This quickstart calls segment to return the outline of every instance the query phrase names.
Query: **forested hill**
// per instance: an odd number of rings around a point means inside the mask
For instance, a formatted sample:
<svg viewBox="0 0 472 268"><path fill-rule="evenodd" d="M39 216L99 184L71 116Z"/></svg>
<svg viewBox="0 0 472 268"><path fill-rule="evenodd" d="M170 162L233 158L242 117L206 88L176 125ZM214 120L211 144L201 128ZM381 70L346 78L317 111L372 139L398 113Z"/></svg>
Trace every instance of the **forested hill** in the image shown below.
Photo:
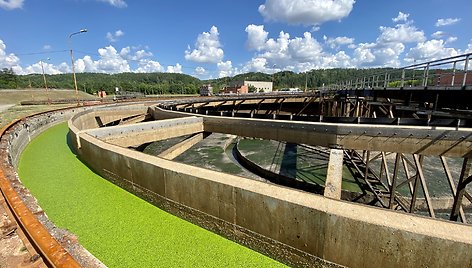
<svg viewBox="0 0 472 268"><path fill-rule="evenodd" d="M275 90L283 88L304 88L306 82L308 89L313 89L339 81L346 80L355 77L369 76L369 74L378 74L392 69L382 69L320 69L314 70L304 73L296 73L289 71L284 71L272 74L268 74L256 72L241 74L232 77L228 77L206 80L200 80L189 75L170 73L128 73L112 74L90 73L77 73L77 80L79 90L93 93L99 90L104 90L110 93L117 87L124 90L141 92L145 94L197 94L202 84L212 84L215 92L233 81L249 80L254 81L273 81ZM45 87L42 74L16 75L9 69L4 69L0 71L0 88L38 88ZM74 88L72 74L59 74L57 75L46 75L48 87L53 88Z"/></svg>

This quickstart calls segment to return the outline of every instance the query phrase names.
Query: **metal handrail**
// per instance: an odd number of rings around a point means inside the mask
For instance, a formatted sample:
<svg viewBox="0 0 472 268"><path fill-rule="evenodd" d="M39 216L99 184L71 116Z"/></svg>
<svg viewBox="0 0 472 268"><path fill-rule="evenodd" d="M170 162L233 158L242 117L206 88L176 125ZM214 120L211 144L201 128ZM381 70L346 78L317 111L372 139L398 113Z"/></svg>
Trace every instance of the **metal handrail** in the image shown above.
<svg viewBox="0 0 472 268"><path fill-rule="evenodd" d="M363 76L355 77L326 86L324 89L329 90L373 89L396 89L394 88L403 89L409 85L410 87L419 85L425 89L431 86L438 86L446 88L457 87L464 89L468 86L472 85L472 81L467 81L469 70L469 63L472 53L464 54L420 63L416 63L402 68L372 73ZM440 80L446 78L446 84ZM462 64L464 65L462 69L457 68ZM452 69L446 67L452 64ZM456 83L461 79L460 84Z"/></svg>

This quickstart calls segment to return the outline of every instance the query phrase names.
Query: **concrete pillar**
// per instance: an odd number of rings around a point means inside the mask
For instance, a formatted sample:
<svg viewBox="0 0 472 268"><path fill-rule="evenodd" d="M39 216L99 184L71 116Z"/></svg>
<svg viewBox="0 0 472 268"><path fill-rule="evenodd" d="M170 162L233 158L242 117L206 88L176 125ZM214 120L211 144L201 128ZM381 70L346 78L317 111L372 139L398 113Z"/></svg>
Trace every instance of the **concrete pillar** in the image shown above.
<svg viewBox="0 0 472 268"><path fill-rule="evenodd" d="M343 149L330 149L330 153L326 180L325 185L324 196L336 199L341 199L342 182L343 162Z"/></svg>

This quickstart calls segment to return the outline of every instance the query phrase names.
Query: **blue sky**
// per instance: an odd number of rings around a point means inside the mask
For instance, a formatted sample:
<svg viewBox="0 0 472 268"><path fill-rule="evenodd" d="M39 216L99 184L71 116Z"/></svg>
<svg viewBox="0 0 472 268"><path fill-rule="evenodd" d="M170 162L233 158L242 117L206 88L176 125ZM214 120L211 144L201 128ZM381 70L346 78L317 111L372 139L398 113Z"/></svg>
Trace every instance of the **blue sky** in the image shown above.
<svg viewBox="0 0 472 268"><path fill-rule="evenodd" d="M341 67L356 68L381 67L400 67L419 62L472 52L472 17L470 13L471 0L296 0L184 1L180 0L168 1L144 0L140 1L118 0L0 0L0 68L12 68L17 74L41 73L40 61L44 60L45 71L51 74L72 72L69 47L73 48L77 72L101 72L108 73L131 72L176 72L189 74L203 79L214 78L252 71L271 73L283 70L302 72L312 69ZM89 32L67 37L85 27Z"/></svg>

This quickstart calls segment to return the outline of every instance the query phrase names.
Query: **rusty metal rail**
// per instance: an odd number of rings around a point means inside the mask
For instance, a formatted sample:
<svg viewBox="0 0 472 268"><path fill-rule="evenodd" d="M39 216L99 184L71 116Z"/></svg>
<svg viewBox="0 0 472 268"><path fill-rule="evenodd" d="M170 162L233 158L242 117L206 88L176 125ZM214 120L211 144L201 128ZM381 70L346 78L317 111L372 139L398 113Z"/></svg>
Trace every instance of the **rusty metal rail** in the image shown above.
<svg viewBox="0 0 472 268"><path fill-rule="evenodd" d="M26 243L30 243L41 257L45 265L49 267L81 267L80 265L66 250L49 232L45 226L40 222L22 200L18 192L13 187L6 175L6 169L11 168L4 158L0 160L0 189L5 199L7 205L7 209L11 210L14 219L25 234L27 239ZM21 121L21 119L12 122L0 130L0 140L5 134L5 133L17 123Z"/></svg>

